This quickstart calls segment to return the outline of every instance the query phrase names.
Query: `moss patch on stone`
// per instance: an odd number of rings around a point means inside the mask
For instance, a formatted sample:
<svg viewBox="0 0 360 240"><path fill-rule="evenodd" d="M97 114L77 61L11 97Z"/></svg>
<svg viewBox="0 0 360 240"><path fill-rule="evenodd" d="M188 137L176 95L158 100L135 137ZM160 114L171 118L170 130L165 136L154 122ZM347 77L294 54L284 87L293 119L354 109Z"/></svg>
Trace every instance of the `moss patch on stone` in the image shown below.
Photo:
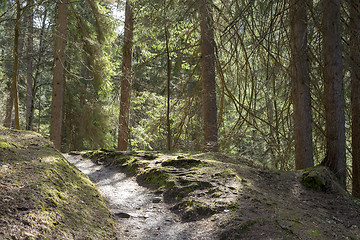
<svg viewBox="0 0 360 240"><path fill-rule="evenodd" d="M331 191L335 190L336 179L335 179L333 174L331 173L329 169L323 166L317 166L304 170L302 178L303 184L307 187L311 188L318 191Z"/></svg>

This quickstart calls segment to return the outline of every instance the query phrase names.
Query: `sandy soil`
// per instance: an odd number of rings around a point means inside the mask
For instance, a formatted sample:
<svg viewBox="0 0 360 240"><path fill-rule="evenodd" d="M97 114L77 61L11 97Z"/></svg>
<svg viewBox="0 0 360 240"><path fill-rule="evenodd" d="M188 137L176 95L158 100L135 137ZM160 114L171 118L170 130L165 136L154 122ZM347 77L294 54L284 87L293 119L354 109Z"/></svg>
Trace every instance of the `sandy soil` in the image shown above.
<svg viewBox="0 0 360 240"><path fill-rule="evenodd" d="M108 204L110 210L114 218L119 239L174 240L188 239L195 240L205 240L218 239L218 225L209 219L193 222L185 222L181 221L179 216L170 211L172 205L164 203L161 192L153 192L146 188L138 185L134 177L128 177L114 168L99 165L78 155L74 155L64 154L65 157L81 171L89 176L89 177L95 184Z"/></svg>

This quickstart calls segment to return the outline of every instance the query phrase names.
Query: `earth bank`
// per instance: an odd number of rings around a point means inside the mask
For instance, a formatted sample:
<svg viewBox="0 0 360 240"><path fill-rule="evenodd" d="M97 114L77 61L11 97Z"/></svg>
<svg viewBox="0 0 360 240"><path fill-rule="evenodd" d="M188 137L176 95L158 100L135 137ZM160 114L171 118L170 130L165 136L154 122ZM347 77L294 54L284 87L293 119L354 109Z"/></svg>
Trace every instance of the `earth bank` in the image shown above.
<svg viewBox="0 0 360 240"><path fill-rule="evenodd" d="M0 239L114 239L115 235L114 224L109 211L98 191L87 177L69 164L59 152L55 150L49 142L36 133L12 130L0 127Z"/></svg>

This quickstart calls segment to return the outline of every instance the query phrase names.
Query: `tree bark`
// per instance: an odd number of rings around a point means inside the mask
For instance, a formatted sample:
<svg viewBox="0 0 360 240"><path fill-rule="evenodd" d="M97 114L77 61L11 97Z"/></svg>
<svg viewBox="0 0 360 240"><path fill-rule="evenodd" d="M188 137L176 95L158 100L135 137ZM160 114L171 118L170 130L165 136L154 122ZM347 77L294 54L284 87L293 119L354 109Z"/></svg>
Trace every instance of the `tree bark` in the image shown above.
<svg viewBox="0 0 360 240"><path fill-rule="evenodd" d="M50 138L56 148L60 150L61 146L62 134L63 108L63 101L64 89L65 77L64 73L65 59L66 37L67 29L68 1L69 0L58 0L57 5L56 29L55 34L55 51L54 55L53 78L52 100L51 109Z"/></svg>
<svg viewBox="0 0 360 240"><path fill-rule="evenodd" d="M166 118L167 126L167 150L170 151L172 150L172 144L171 146L172 138L170 117L171 91L171 87L170 89L171 81L171 62L169 44L169 31L167 22L167 18L166 14L167 10L166 4L166 0L164 0L164 13L165 25L164 29L165 39L165 44L167 61L167 84L166 88L167 96L167 100L166 104L167 108Z"/></svg>
<svg viewBox="0 0 360 240"><path fill-rule="evenodd" d="M351 80L351 95L352 117L352 184L352 193L354 197L360 198L360 0L349 0L350 18L350 58Z"/></svg>
<svg viewBox="0 0 360 240"><path fill-rule="evenodd" d="M12 115L13 110L14 96L14 88L12 83L11 81L10 92L9 97L8 97L6 105L6 112L4 122L4 127L10 128L11 127Z"/></svg>
<svg viewBox="0 0 360 240"><path fill-rule="evenodd" d="M18 71L19 51L18 49L19 45L19 28L21 13L21 8L20 1L18 0L16 2L16 8L17 14L15 27L14 38L14 56L13 75L12 90L13 90L15 114L15 125L16 129L20 130L19 111L18 87Z"/></svg>
<svg viewBox="0 0 360 240"><path fill-rule="evenodd" d="M18 90L13 89L16 87L20 78L20 72L18 66L17 68L16 79L17 79L15 83L12 79L12 83L10 87L10 92L9 97L7 100L6 109L6 113L4 121L4 126L9 128L12 127L13 114L15 93L16 91L16 96L18 99ZM17 19L14 32L14 42L17 42L16 46L17 48L16 52L17 54L17 66L19 62L19 59L21 59L23 50L24 42L24 38L20 38L19 28L20 28L21 7L22 6L19 6ZM14 53L14 60L15 58L15 51ZM15 39L15 35L16 37L18 39ZM13 74L13 80L14 78L15 74L14 76Z"/></svg>
<svg viewBox="0 0 360 240"><path fill-rule="evenodd" d="M313 156L312 133L311 101L310 90L310 81L308 65L307 36L307 8L306 4L307 0L290 0L290 41L292 57L291 67L292 89L292 94L294 114L294 129L295 151L295 161L296 169L302 169L314 166Z"/></svg>
<svg viewBox="0 0 360 240"><path fill-rule="evenodd" d="M324 72L324 80L326 112L326 129L327 155L322 163L329 168L337 177L341 185L344 187L346 186L346 162L345 139L345 126L344 103L343 77L342 68L341 26L340 21L340 0L323 0L323 45L325 61Z"/></svg>
<svg viewBox="0 0 360 240"><path fill-rule="evenodd" d="M123 51L122 76L121 83L121 88L120 111L119 118L118 141L118 151L126 151L128 148L130 129L129 123L130 121L130 114L129 116L130 106L131 91L132 81L132 63L133 41L133 3L130 2L130 0L126 0L125 19L124 42Z"/></svg>
<svg viewBox="0 0 360 240"><path fill-rule="evenodd" d="M211 152L218 152L217 124L217 115L216 94L215 71L215 55L214 53L215 45L213 27L213 21L212 17L213 13L212 9L213 5L212 0L200 0L199 3L201 21L200 25L201 29L201 39L200 43L201 57L201 65L202 91L203 110L204 118L204 137L205 143L204 150Z"/></svg>
<svg viewBox="0 0 360 240"><path fill-rule="evenodd" d="M26 5L30 6L28 10L29 11L28 18L28 25L27 30L28 28L27 45L27 84L26 105L26 130L31 130L32 128L33 112L34 107L33 106L34 102L33 93L33 63L32 59L33 47L33 9L31 6L33 2L33 0L28 0Z"/></svg>

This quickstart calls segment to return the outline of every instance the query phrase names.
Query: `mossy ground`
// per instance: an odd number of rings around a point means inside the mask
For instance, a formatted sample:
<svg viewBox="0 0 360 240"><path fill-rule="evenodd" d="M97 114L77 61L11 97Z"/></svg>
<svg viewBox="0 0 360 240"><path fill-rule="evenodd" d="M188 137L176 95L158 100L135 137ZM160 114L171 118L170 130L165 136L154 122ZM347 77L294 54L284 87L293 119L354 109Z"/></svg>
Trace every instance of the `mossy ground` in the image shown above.
<svg viewBox="0 0 360 240"><path fill-rule="evenodd" d="M360 211L359 204L348 196L349 195L339 188L332 174L326 169L321 168L309 169L305 171L287 172L274 171L265 169L251 160L229 157L222 154L167 154L156 152L127 152L101 151L86 152L82 154L102 164L118 166L122 170L136 177L139 183L163 194L164 201L170 205L172 210L182 216L183 221L203 221L207 219L219 226L218 239L360 239ZM307 178L316 176L321 180L312 180ZM309 183L315 181L316 185Z"/></svg>
<svg viewBox="0 0 360 240"><path fill-rule="evenodd" d="M359 202L353 199L343 190L339 189L332 174L324 168L317 168L294 172L281 172L264 169L253 161L219 154L165 154L157 152L120 152L100 150L76 153L91 158L95 163L114 166L135 177L139 183L162 195L165 202L177 213L181 215L183 221L194 221L205 226L217 226L218 232L215 239L360 239L360 213ZM114 227L109 212L97 191L87 177L76 170L45 140L32 132L22 132L0 128L0 239L114 239Z"/></svg>
<svg viewBox="0 0 360 240"><path fill-rule="evenodd" d="M114 239L115 234L112 220L109 212L99 193L87 177L71 166L60 153L55 150L49 142L35 133L11 130L0 127L0 239Z"/></svg>

